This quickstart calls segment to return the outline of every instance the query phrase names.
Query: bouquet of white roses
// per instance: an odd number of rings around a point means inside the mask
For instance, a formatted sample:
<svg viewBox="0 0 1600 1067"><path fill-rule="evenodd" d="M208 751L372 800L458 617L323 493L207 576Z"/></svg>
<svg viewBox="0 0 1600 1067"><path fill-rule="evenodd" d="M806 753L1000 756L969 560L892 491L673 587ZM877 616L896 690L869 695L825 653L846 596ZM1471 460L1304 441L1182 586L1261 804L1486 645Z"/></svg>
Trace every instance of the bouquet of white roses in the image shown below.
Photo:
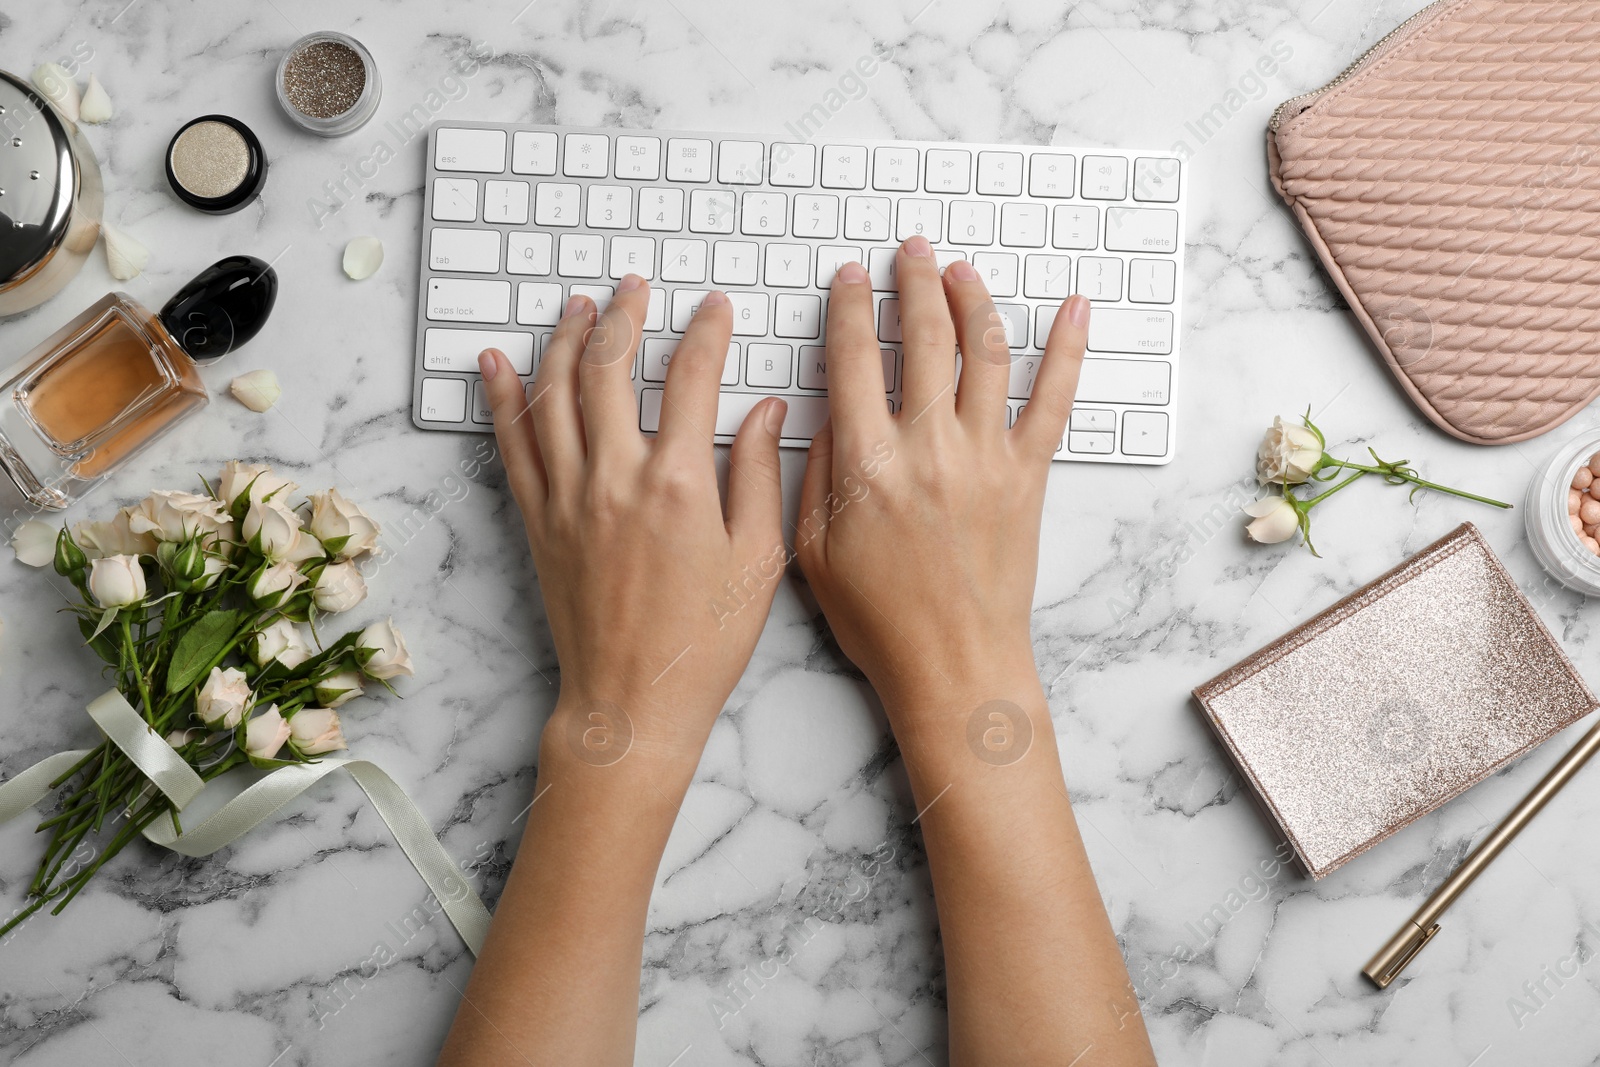
<svg viewBox="0 0 1600 1067"><path fill-rule="evenodd" d="M89 709L108 736L93 748L47 782L59 799L58 810L39 825L51 838L29 890L30 902L0 928L0 936L51 901L58 914L108 860L159 820L171 820L164 843L183 833L178 810L203 783L246 763L268 770L317 761L315 757L346 747L337 710L372 684L413 673L404 639L388 620L346 633L317 648L300 629L323 614L347 611L363 601L368 590L357 562L375 550L380 526L333 488L291 504L298 487L264 466L232 461L204 494L160 490L107 521L83 522L54 536L53 567L77 588L83 599L71 606L88 645L103 660L116 688L107 697L120 706L121 729ZM83 841L104 831L111 835L90 862L77 857ZM48 562L49 541L34 549L36 566ZM19 534L18 556L29 562L25 534ZM136 758L161 741L172 750Z"/></svg>

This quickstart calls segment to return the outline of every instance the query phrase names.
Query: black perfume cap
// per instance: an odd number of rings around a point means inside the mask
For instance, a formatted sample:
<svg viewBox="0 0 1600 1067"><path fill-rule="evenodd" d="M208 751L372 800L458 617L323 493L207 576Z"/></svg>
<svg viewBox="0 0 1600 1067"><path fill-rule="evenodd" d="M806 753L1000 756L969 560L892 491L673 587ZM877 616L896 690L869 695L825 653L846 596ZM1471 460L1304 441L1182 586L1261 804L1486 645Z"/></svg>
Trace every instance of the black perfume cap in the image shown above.
<svg viewBox="0 0 1600 1067"><path fill-rule="evenodd" d="M191 120L178 130L169 144L165 159L166 176L175 195L191 206L211 214L225 214L238 211L256 198L264 183L267 171L267 159L259 139L241 120L214 113Z"/></svg>
<svg viewBox="0 0 1600 1067"><path fill-rule="evenodd" d="M278 279L270 264L253 256L237 255L218 261L190 281L164 305L158 318L180 347L201 365L212 363L254 338L269 316L276 300Z"/></svg>

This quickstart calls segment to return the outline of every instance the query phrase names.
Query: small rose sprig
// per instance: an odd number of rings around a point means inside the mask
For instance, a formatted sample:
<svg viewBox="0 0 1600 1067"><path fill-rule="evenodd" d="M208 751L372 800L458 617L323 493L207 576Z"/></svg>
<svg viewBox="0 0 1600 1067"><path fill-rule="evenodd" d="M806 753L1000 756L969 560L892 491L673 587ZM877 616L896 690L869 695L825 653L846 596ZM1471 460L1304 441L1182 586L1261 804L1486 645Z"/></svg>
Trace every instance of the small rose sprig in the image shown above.
<svg viewBox="0 0 1600 1067"><path fill-rule="evenodd" d="M1338 458L1326 452L1326 437L1310 419L1308 410L1297 426L1277 416L1266 432L1257 452L1257 477L1260 484L1279 487L1281 492L1252 502L1243 509L1251 518L1245 533L1259 543L1278 543L1288 540L1297 532L1313 555L1318 555L1310 536L1310 510L1359 479L1373 474L1389 485L1410 485L1412 495L1425 488L1509 510L1511 504L1426 480L1405 460L1385 461L1369 446L1372 464L1364 464ZM1336 480L1341 479L1313 496L1299 496L1293 488Z"/></svg>

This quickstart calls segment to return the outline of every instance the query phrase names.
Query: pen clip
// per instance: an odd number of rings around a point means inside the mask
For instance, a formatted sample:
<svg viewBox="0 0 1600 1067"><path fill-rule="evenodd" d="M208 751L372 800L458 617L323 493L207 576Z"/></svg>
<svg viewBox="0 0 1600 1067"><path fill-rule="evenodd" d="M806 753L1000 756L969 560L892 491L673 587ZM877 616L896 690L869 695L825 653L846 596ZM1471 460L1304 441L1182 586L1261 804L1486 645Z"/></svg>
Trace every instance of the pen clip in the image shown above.
<svg viewBox="0 0 1600 1067"><path fill-rule="evenodd" d="M1369 962L1361 973L1381 989L1386 988L1431 940L1439 931L1440 925L1434 922L1424 929L1413 921L1409 921Z"/></svg>

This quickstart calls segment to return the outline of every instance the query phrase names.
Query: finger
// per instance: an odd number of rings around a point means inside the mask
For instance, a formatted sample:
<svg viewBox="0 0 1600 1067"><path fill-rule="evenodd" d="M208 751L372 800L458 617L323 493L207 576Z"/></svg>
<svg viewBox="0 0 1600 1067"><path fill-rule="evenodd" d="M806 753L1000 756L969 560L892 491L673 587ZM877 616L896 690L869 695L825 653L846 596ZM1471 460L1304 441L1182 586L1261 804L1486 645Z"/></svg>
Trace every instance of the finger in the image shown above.
<svg viewBox="0 0 1600 1067"><path fill-rule="evenodd" d="M1016 440L1027 450L1049 456L1054 454L1065 432L1083 363L1090 309L1088 298L1075 294L1064 302L1055 317L1045 348L1044 356L1028 402L1021 413L1012 432Z"/></svg>
<svg viewBox="0 0 1600 1067"><path fill-rule="evenodd" d="M763 556L782 545L782 499L780 485L779 441L787 404L778 398L767 398L748 413L731 447L728 489L728 529L734 541Z"/></svg>
<svg viewBox="0 0 1600 1067"><path fill-rule="evenodd" d="M682 339L674 349L668 366L657 439L667 446L709 454L713 447L720 385L732 331L732 310L727 295L714 289L703 298Z"/></svg>
<svg viewBox="0 0 1600 1067"><path fill-rule="evenodd" d="M826 334L826 357L830 416L836 431L848 440L880 437L887 430L889 416L885 399L887 391L873 315L872 294L868 274L858 262L844 263L835 274L828 302Z"/></svg>
<svg viewBox="0 0 1600 1067"><path fill-rule="evenodd" d="M616 292L588 338L578 365L579 396L590 456L595 463L606 463L610 457L642 456L645 444L639 428L637 399L632 381L633 365L649 300L649 284L639 276L631 273L620 280Z"/></svg>
<svg viewBox="0 0 1600 1067"><path fill-rule="evenodd" d="M943 274L962 358L956 404L957 415L970 426L1004 431L1006 427L1006 399L1008 391L1011 359L1003 322L976 269L964 259L950 264Z"/></svg>
<svg viewBox="0 0 1600 1067"><path fill-rule="evenodd" d="M519 506L525 513L542 506L547 496L548 486L534 431L531 409L520 380L501 351L491 348L479 354L479 365L494 420L495 435L509 482Z"/></svg>
<svg viewBox="0 0 1600 1067"><path fill-rule="evenodd" d="M550 492L559 493L563 486L576 484L580 479L587 451L583 421L578 396L577 366L586 337L595 317L594 305L587 297L573 296L567 303L564 313L548 343L535 381L530 413Z"/></svg>
<svg viewBox="0 0 1600 1067"><path fill-rule="evenodd" d="M955 333L950 309L931 246L925 238L916 235L905 242L897 254L896 271L899 289L901 332L903 344L903 412L915 422L939 410L954 410Z"/></svg>
<svg viewBox="0 0 1600 1067"><path fill-rule="evenodd" d="M827 499L832 490L833 478L833 454L834 436L830 419L814 435L809 451L801 489L799 508L795 530L795 550L804 564L807 551L819 546L814 543L825 535L828 519Z"/></svg>

